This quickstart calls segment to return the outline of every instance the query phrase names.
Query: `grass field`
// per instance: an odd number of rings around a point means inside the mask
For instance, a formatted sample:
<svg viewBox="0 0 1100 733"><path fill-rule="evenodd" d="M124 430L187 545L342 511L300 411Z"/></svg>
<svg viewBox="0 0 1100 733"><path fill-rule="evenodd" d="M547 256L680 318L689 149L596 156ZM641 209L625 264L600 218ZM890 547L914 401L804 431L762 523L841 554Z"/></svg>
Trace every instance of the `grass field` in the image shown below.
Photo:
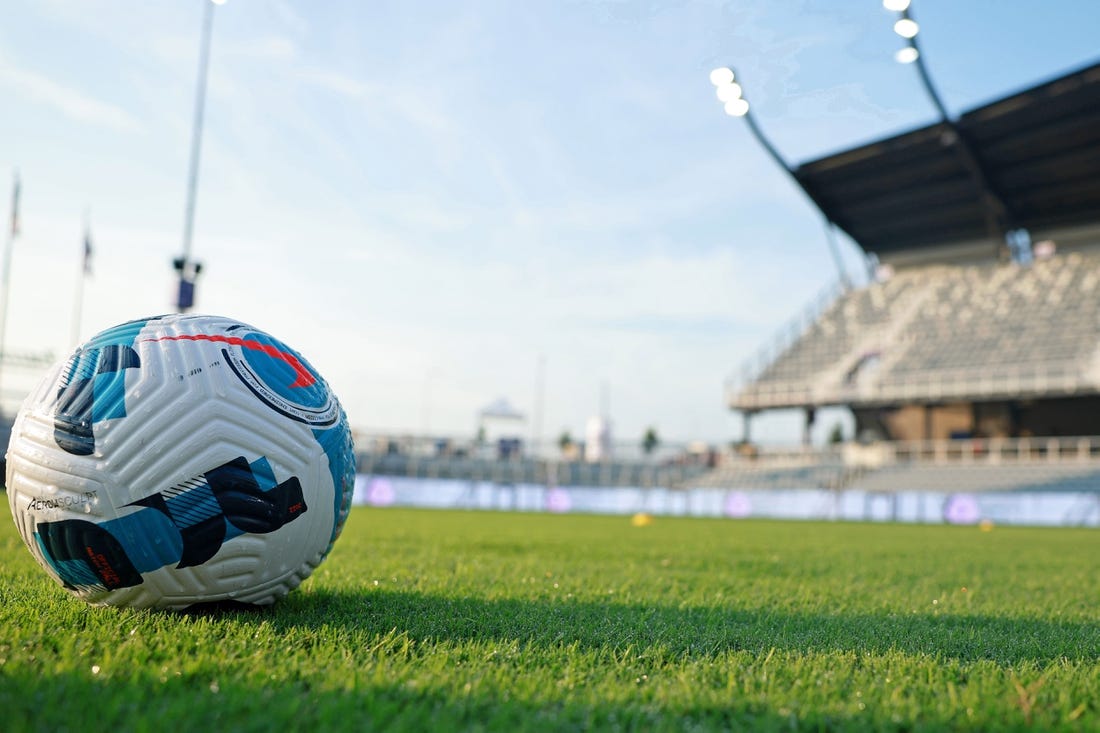
<svg viewBox="0 0 1100 733"><path fill-rule="evenodd" d="M804 523L658 518L651 527L632 527L629 518L356 509L331 556L310 580L274 609L173 614L90 607L66 594L35 565L7 517L0 524L0 728L6 731L363 730L793 730L1100 730L1100 532L1083 530Z"/></svg>

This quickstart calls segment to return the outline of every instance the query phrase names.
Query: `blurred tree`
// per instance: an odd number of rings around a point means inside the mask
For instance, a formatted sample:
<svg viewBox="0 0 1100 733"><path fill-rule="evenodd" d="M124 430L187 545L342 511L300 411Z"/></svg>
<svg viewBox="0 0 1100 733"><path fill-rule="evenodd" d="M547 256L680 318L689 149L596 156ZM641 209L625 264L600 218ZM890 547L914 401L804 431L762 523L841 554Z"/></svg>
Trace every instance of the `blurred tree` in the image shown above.
<svg viewBox="0 0 1100 733"><path fill-rule="evenodd" d="M642 447L643 451L647 456L652 454L654 450L658 447L660 440L656 430L654 427L648 427L645 432L642 439Z"/></svg>
<svg viewBox="0 0 1100 733"><path fill-rule="evenodd" d="M839 422L834 425L829 436L829 444L838 444L844 442L843 426Z"/></svg>
<svg viewBox="0 0 1100 733"><path fill-rule="evenodd" d="M558 444L560 449L563 454L567 453L573 445L573 440L569 431L567 430L561 433L558 440Z"/></svg>

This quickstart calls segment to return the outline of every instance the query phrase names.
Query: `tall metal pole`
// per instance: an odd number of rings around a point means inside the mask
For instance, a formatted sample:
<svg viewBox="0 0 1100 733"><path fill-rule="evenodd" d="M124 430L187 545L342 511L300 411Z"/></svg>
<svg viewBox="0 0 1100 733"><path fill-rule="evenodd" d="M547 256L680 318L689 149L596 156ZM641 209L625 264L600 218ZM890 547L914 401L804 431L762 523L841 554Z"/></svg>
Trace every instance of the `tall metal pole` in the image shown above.
<svg viewBox="0 0 1100 733"><path fill-rule="evenodd" d="M832 258L837 269L840 275L842 286L848 289L851 285L851 280L843 264L837 240L837 225L825 216L825 223L826 237Z"/></svg>
<svg viewBox="0 0 1100 733"><path fill-rule="evenodd" d="M182 246L182 255L174 261L174 268L179 272L179 292L176 306L180 312L185 312L192 306L194 282L201 269L201 265L191 260L192 239L200 161L211 34L215 3L210 0L203 0L204 10L200 48L198 76L195 99L189 171Z"/></svg>
<svg viewBox="0 0 1100 733"><path fill-rule="evenodd" d="M431 406L432 400L432 387L433 369L429 366L425 371L424 377L422 415L422 422L421 435L426 439L430 437Z"/></svg>
<svg viewBox="0 0 1100 733"><path fill-rule="evenodd" d="M801 183L794 174L793 170L764 134L758 125L750 109L745 112L743 116L749 127L751 132L756 140L776 163L783 170L794 179L795 183L801 188L803 187Z"/></svg>
<svg viewBox="0 0 1100 733"><path fill-rule="evenodd" d="M5 342L7 314L10 290L11 257L14 241L20 230L19 217L19 204L21 185L18 170L13 175L13 183L11 205L11 219L3 255L2 285L0 285L0 378L3 373L3 366L7 356ZM0 388L0 414L3 414L3 392Z"/></svg>
<svg viewBox="0 0 1100 733"><path fill-rule="evenodd" d="M941 121L950 121L950 116L935 87L923 59L923 54L918 44L916 35L906 39L909 46L915 53L914 61L926 92L929 96L940 115ZM898 13L901 19L912 20L908 7Z"/></svg>
<svg viewBox="0 0 1100 733"><path fill-rule="evenodd" d="M75 290L74 307L72 320L71 341L74 348L80 344L79 336L82 324L82 318L85 282L90 270L91 247L90 214L86 210L84 220L84 233L82 243L82 259Z"/></svg>
<svg viewBox="0 0 1100 733"><path fill-rule="evenodd" d="M532 425L531 453L536 457L540 457L541 449L543 425L546 357L543 353L538 355L536 366L534 403Z"/></svg>
<svg viewBox="0 0 1100 733"><path fill-rule="evenodd" d="M813 202L825 218L827 243L842 284L846 288L850 286L851 281L843 265L834 235L835 224L820 200L806 186L798 177L795 171L787 162L764 134L747 105L740 114L745 120L754 138L775 162Z"/></svg>
<svg viewBox="0 0 1100 733"><path fill-rule="evenodd" d="M986 169L969 138L948 111L934 85L924 60L924 55L918 44L917 37L919 27L911 16L908 3L903 3L898 11L899 23L906 22L910 25L910 30L903 34L896 23L895 31L902 35L913 54L904 61L914 61L923 86L939 115L942 123L950 130L953 137L952 142L970 176L977 188L982 201L987 230L994 243L996 256L1000 256L1005 247L1008 231L1014 227L1016 219L1010 206L992 182Z"/></svg>

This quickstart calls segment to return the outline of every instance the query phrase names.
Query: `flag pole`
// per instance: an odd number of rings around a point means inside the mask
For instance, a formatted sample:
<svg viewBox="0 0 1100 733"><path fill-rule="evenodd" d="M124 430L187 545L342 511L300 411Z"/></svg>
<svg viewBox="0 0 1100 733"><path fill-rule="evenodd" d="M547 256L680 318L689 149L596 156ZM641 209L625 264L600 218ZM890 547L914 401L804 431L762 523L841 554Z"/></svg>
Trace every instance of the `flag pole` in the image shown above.
<svg viewBox="0 0 1100 733"><path fill-rule="evenodd" d="M179 273L177 304L177 312L184 313L193 307L195 282L202 269L201 263L193 260L191 254L203 129L203 124L214 6L224 4L225 0L212 0L204 3L204 12L201 32L198 77L196 89L185 213L182 254L173 260L173 267Z"/></svg>
<svg viewBox="0 0 1100 733"><path fill-rule="evenodd" d="M71 341L74 348L80 344L80 331L82 323L82 314L84 298L84 291L85 281L90 270L91 246L90 223L90 214L85 210L84 225L83 252L81 266L77 279L74 304Z"/></svg>
<svg viewBox="0 0 1100 733"><path fill-rule="evenodd" d="M19 203L21 184L17 169L13 177L11 212L11 221L6 240L3 257L2 283L0 286L0 379L2 379L4 362L6 361L5 337L10 285L11 258L14 241L19 232ZM0 414L4 413L3 406L3 392L0 388Z"/></svg>

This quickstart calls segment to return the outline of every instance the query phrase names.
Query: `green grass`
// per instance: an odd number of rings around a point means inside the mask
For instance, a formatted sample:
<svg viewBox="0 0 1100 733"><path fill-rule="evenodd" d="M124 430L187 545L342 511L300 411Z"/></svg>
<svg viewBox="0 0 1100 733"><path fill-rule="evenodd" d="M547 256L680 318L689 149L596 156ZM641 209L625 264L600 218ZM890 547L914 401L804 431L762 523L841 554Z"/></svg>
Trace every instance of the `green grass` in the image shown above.
<svg viewBox="0 0 1100 733"><path fill-rule="evenodd" d="M502 730L939 730L1100 730L1100 532L1089 530L834 524L658 518L650 527L634 528L625 517L355 509L332 555L310 580L275 608L177 614L90 607L59 589L34 563L9 521L0 522L0 724L3 730L151 730Z"/></svg>

